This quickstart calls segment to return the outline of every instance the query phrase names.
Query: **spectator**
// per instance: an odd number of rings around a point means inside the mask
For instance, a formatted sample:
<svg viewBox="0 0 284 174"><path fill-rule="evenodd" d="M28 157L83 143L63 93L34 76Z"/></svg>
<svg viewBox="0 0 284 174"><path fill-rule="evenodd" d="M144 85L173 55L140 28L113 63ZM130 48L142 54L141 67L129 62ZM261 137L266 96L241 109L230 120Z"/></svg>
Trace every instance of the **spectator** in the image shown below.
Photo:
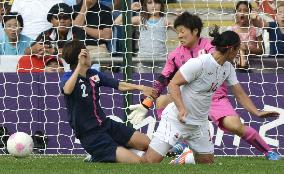
<svg viewBox="0 0 284 174"><path fill-rule="evenodd" d="M17 67L17 72L44 72L45 68L45 62L44 60L49 58L53 55L50 54L53 52L53 48L49 47L49 45L45 45L42 43L36 43L37 45L37 49L36 54L28 55L23 56L19 59Z"/></svg>
<svg viewBox="0 0 284 174"><path fill-rule="evenodd" d="M264 13L264 15L266 15L275 20L276 18L276 7L275 0L255 0L256 6L257 4L258 12Z"/></svg>
<svg viewBox="0 0 284 174"><path fill-rule="evenodd" d="M55 72L62 73L64 72L63 63L61 59L56 59L58 58L51 56L53 57L49 57L44 60L45 64L45 72Z"/></svg>
<svg viewBox="0 0 284 174"><path fill-rule="evenodd" d="M283 2L279 1L277 5L276 21L274 22L267 22L267 21L260 18L259 17L256 13L251 14L251 20L254 26L260 27L265 29L268 31L270 40L270 55L281 55L282 58L284 54L284 2L282 1Z"/></svg>
<svg viewBox="0 0 284 174"><path fill-rule="evenodd" d="M15 12L14 13L10 12L12 13L8 13L3 16L3 20L2 27L3 27L5 32L3 38L0 38L1 47L0 54L1 55L21 55L25 54L25 52L26 48L30 47L30 45L31 39L28 37L24 35L20 34L24 26L23 20L21 15Z"/></svg>
<svg viewBox="0 0 284 174"><path fill-rule="evenodd" d="M98 3L98 0L82 0L79 4L74 6L75 14L76 16L73 24L80 27L84 28L87 34L87 38L85 42L91 56L92 60L97 57L108 57L109 55L106 44L106 41L111 39L112 37L112 31L111 27L113 23L111 13L111 9L106 6L103 5Z"/></svg>
<svg viewBox="0 0 284 174"><path fill-rule="evenodd" d="M4 0L0 0L0 39L4 37L4 30L2 26L2 22L3 16L4 14L9 12L10 8L9 2L8 2Z"/></svg>
<svg viewBox="0 0 284 174"><path fill-rule="evenodd" d="M145 0L142 5L142 9L140 3L136 2L131 5L132 10L141 10L141 15L132 17L132 21L133 25L139 25L139 29L140 35L139 42L138 40L139 50L138 57L142 58L146 58L155 62L155 58L161 57L166 59L167 55L166 39L167 35L167 29L172 28L171 23L164 15L165 8L162 0ZM138 71L142 72L146 71L147 72L152 69L153 65L152 63L140 63L138 66L140 70ZM115 20L115 24L122 25L122 14ZM144 70L145 65L151 68ZM159 66L162 67L162 65Z"/></svg>
<svg viewBox="0 0 284 174"><path fill-rule="evenodd" d="M14 0L11 11L20 13L22 16L26 27L23 29L22 34L23 34L35 40L39 33L40 33L46 30L51 27L51 24L46 21L46 17L49 10L53 5L59 3L63 2L63 0Z"/></svg>
<svg viewBox="0 0 284 174"><path fill-rule="evenodd" d="M255 2L257 6L257 11L260 17L264 19L268 22L272 22L275 21L276 17L276 1L274 0L255 0ZM269 33L265 30L262 30L262 35L264 43L265 51L265 55L269 55L270 53L270 52Z"/></svg>
<svg viewBox="0 0 284 174"><path fill-rule="evenodd" d="M52 27L49 29L43 32L37 37L36 41L40 43L42 42L46 45L48 45L53 49L51 54L54 55L61 54L61 51L66 41L73 40L73 39L84 40L86 39L85 31L80 28L76 27L72 27L72 8L66 4L64 3L58 3L60 4L55 4L49 11L47 17L47 21L51 23ZM32 51L36 51L38 44L35 44L28 53L31 54Z"/></svg>
<svg viewBox="0 0 284 174"><path fill-rule="evenodd" d="M263 41L262 36L262 32L260 28L255 27L250 24L249 17L249 13L251 13L252 8L251 4L247 1L239 1L236 5L236 24L228 29L234 31L239 35L242 42L241 45L240 50L240 54L239 58L237 62L237 66L241 68L246 68L248 65L248 61L247 57L252 54L257 55L262 55L263 53L263 47L262 43Z"/></svg>

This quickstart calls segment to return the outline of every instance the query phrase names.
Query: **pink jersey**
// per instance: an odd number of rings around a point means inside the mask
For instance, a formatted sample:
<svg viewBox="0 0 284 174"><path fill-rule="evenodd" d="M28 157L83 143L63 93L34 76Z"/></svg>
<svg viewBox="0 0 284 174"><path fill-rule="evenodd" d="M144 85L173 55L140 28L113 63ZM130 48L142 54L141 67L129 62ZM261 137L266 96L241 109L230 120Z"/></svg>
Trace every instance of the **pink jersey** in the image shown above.
<svg viewBox="0 0 284 174"><path fill-rule="evenodd" d="M165 77L170 77L174 75L181 66L191 58L195 58L202 54L212 53L215 49L214 50L214 46L211 45L211 41L209 39L203 38L199 38L199 40L197 43L197 45L192 48L188 48L183 46L182 45L178 47L173 51L170 53L168 57L162 73Z"/></svg>
<svg viewBox="0 0 284 174"><path fill-rule="evenodd" d="M153 87L158 90L158 94L159 96L164 89L165 89L172 78L182 65L186 62L191 58L195 58L202 54L211 53L215 50L214 46L211 45L211 41L209 39L203 38L199 38L198 42L196 44L193 48L188 48L182 45L178 47L173 51L170 53L166 61L166 63L163 70L161 74L157 80L155 80Z"/></svg>

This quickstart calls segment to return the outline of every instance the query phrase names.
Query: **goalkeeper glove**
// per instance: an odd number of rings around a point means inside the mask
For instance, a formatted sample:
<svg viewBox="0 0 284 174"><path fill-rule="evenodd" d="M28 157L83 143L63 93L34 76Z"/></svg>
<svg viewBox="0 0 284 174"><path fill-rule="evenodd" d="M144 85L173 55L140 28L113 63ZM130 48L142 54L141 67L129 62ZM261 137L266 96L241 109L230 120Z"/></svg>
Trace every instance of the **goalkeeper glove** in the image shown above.
<svg viewBox="0 0 284 174"><path fill-rule="evenodd" d="M153 102L151 99L147 98L140 104L132 105L129 106L130 111L131 109L132 111L132 113L127 117L130 121L130 123L135 125L141 123L142 121L145 117L150 107L152 106Z"/></svg>

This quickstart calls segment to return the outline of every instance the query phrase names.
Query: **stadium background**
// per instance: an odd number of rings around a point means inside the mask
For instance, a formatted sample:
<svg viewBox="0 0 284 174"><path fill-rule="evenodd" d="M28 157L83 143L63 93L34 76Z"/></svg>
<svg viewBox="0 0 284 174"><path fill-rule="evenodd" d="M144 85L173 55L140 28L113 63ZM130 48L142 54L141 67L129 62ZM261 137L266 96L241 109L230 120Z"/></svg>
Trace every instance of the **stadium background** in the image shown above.
<svg viewBox="0 0 284 174"><path fill-rule="evenodd" d="M59 89L59 82L60 74L34 73L27 73L23 74L15 72L18 56L0 56L0 124L8 128L9 134L19 131L27 132L32 135L39 130L43 132L48 139L47 146L43 149L43 153L48 154L84 154L84 151L76 140L68 123L66 113L66 109L61 95ZM273 119L259 119L248 114L232 97L231 101L246 124L258 130L272 148L272 149L281 154L284 154L284 144L282 143L284 139L284 95L284 87L283 60L273 57L268 57L264 55L260 57L251 58L250 71L239 71L238 76L239 80L248 93L259 108L267 107L271 109L270 105L274 107L282 114L277 120ZM234 24L235 1L224 0L220 1L203 1L184 0L167 4L168 12L173 12L175 9L180 8L200 15L203 20L205 27L201 35L207 38L208 26L215 24L219 25L223 29ZM216 155L261 155L257 150L230 134L225 134L212 125L211 130L214 135ZM125 95L121 94L116 91L102 88L101 103L107 115L119 117L123 123L127 121L125 115L125 104L124 100L131 102ZM122 80L127 78L135 83L151 85L157 74L150 73L129 73L134 77L127 76L121 72L118 73L109 71L108 75ZM141 131L147 133L150 137L153 132L153 127L157 125L154 110L150 110L148 115L153 117L144 123L147 125L141 125ZM167 36L167 44L168 52L172 51L178 44L176 34L172 31L168 31ZM112 66L121 66L124 57L112 57L102 61L109 61ZM139 93L134 93L132 103L138 103L142 97ZM133 57L133 63L138 58ZM163 62L166 60L156 59Z"/></svg>

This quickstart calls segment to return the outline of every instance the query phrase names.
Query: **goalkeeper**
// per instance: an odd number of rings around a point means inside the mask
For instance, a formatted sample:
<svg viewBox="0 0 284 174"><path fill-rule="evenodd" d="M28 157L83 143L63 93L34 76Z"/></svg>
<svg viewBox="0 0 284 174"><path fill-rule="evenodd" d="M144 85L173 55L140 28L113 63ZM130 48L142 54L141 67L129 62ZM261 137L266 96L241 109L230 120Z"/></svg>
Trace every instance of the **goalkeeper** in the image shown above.
<svg viewBox="0 0 284 174"><path fill-rule="evenodd" d="M89 54L84 44L79 41L71 41L64 46L62 55L65 60L70 66L71 72L66 72L62 77L60 86L64 97L68 113L68 117L69 123L75 133L75 135L80 141L82 146L88 153L92 155L91 162L111 162L134 163L141 163L141 158L140 157L126 148L127 147L131 147L138 150L147 150L150 140L146 135L134 130L134 128L128 127L124 123L119 123L107 118L100 105L99 99L100 95L100 86L110 87L121 91L140 90L147 96L148 95L156 98L156 91L152 88L141 85L137 85L119 81L113 78L109 78L103 74L95 70L91 69L91 62Z"/></svg>
<svg viewBox="0 0 284 174"><path fill-rule="evenodd" d="M180 28L178 35L181 45L178 47L171 53L169 55L162 73L154 83L154 88L158 90L158 96L165 89L174 75L185 62L191 58L195 58L204 53L211 53L215 50L210 40L200 37L200 34L203 26L201 20L198 16L187 13L189 12L185 12L174 21L174 28ZM209 116L216 125L223 130L236 134L263 153L268 160L279 160L280 158L278 154L272 151L268 144L262 139L255 129L245 125L241 122L240 118L232 106L227 96L228 94L227 85L223 84L220 88L217 89L213 96L209 114ZM143 120L155 99L148 97L141 104L131 105L130 109L134 111L128 116L128 118L132 124L138 124ZM162 111L167 105L173 101L170 95L162 95L157 100L157 110L158 120L160 120ZM171 154L180 154L187 145L186 143L180 142L173 147L169 152ZM264 117L267 115L261 115L259 111L258 113L252 113L260 117Z"/></svg>

